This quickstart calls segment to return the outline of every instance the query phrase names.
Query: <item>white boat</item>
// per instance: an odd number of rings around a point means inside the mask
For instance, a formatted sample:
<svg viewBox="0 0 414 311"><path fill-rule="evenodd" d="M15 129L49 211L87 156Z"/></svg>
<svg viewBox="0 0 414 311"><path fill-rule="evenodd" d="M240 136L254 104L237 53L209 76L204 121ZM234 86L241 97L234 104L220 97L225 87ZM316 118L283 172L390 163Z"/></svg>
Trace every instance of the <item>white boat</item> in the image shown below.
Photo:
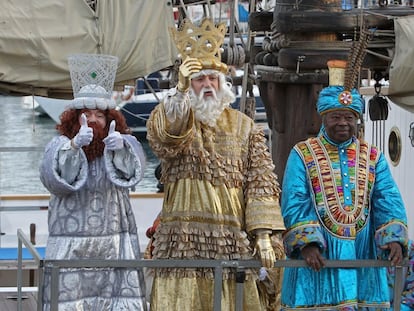
<svg viewBox="0 0 414 311"><path fill-rule="evenodd" d="M26 195L0 195L0 248L15 248L17 245L17 229L22 229L30 237L30 225L34 224L36 229L35 238L36 246L45 247L48 235L48 206L50 196L47 194L30 194ZM163 193L141 193L131 192L130 197L131 203L136 220L138 230L141 252L145 250L149 240L146 236L146 231L152 224L162 207Z"/></svg>
<svg viewBox="0 0 414 311"><path fill-rule="evenodd" d="M145 137L147 129L146 128L146 122L148 119L150 114L155 107L164 97L167 91L165 90L163 91L159 91L152 93L151 92L132 96L125 101L123 101L118 104L118 108L124 116L127 124L134 134L138 136L143 136Z"/></svg>
<svg viewBox="0 0 414 311"><path fill-rule="evenodd" d="M25 108L34 110L39 116L44 117L44 116L49 117L56 123L60 123L60 116L62 113L71 102L71 99L62 99L47 97L32 95L28 96L22 96L22 106ZM112 93L114 98L118 104L122 103L124 101L122 98L124 92L118 92L116 91ZM126 88L126 92L130 92L128 88Z"/></svg>
<svg viewBox="0 0 414 311"><path fill-rule="evenodd" d="M39 96L23 96L22 99L22 103L25 108L32 109L40 116L45 116L49 117L56 123L60 123L60 116L70 102L70 100L52 98Z"/></svg>
<svg viewBox="0 0 414 311"><path fill-rule="evenodd" d="M372 120L370 117L369 105L371 100L375 94L374 87L364 87L359 90L364 96L366 103L366 111L364 115L365 128L365 139L379 147L387 159L390 167L391 172L399 188L406 207L408 218L408 223L409 237L414 240L414 192L412 189L411 176L414 176L414 166L411 162L414 158L414 112L401 107L393 102L386 96L388 93L388 87L383 87L381 95L387 102L386 106L381 109L386 109L386 113L387 117L383 120Z"/></svg>
<svg viewBox="0 0 414 311"><path fill-rule="evenodd" d="M12 95L25 95L30 94L55 98L71 98L72 89L67 61L68 55L78 53L110 54L119 58L119 66L115 84L121 86L133 82L138 78L172 65L177 54L174 44L169 35L168 29L174 26L172 3L161 5L155 1L124 0L120 1L97 1L93 0L77 1L31 0L22 1L2 2L0 18L4 27L0 27L0 44L1 48L0 67L0 91Z"/></svg>
<svg viewBox="0 0 414 311"><path fill-rule="evenodd" d="M125 118L128 126L136 136L142 137L146 137L146 123L151 112L155 107L164 97L168 90L159 90L153 93L149 92L137 95L128 96L123 98L123 96L129 92L130 88L128 88L123 92L114 92L114 98L117 102L117 109L121 111ZM71 100L50 98L39 96L24 96L22 105L29 109L33 109L39 116L49 116L55 123L60 123L60 116ZM253 86L253 93L255 97L256 104L255 121L263 125L268 134L267 118L265 108L261 99L257 86ZM232 106L236 109L240 109L241 87L237 86L238 92L236 102Z"/></svg>
<svg viewBox="0 0 414 311"><path fill-rule="evenodd" d="M151 112L155 107L167 94L168 90L159 90L159 91L152 93L151 92L132 96L127 100L119 103L118 108L123 114L126 119L127 124L134 134L138 136L146 136L146 122L148 119ZM257 86L253 86L253 93L255 100L255 114L254 118L256 122L262 124L265 128L266 132L268 132L267 119L266 111L260 96ZM240 109L241 97L241 86L236 86L237 94L236 101L231 105L235 109Z"/></svg>

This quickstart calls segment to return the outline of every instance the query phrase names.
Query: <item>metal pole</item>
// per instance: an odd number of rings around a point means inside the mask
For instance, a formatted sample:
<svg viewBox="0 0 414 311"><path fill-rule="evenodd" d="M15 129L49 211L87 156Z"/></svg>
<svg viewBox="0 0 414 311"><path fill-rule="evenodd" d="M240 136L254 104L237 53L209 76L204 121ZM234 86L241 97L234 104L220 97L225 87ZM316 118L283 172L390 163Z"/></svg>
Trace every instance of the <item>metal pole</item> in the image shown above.
<svg viewBox="0 0 414 311"><path fill-rule="evenodd" d="M221 311L222 282L223 268L222 266L217 266L219 267L215 267L214 276L214 294L213 303L214 301L213 310L216 311Z"/></svg>
<svg viewBox="0 0 414 311"><path fill-rule="evenodd" d="M22 242L19 238L18 240L18 262L17 281L18 301L18 311L22 311Z"/></svg>
<svg viewBox="0 0 414 311"><path fill-rule="evenodd" d="M37 311L42 311L43 309L43 289L44 275L44 271L43 266L40 265L38 271L38 284L37 307Z"/></svg>
<svg viewBox="0 0 414 311"><path fill-rule="evenodd" d="M52 265L51 270L51 284L53 284L54 285L49 287L51 287L51 291L50 296L51 294L50 305L50 310L53 311L58 311L58 307L59 287L59 267Z"/></svg>
<svg viewBox="0 0 414 311"><path fill-rule="evenodd" d="M401 295L403 290L404 278L404 267L400 266L396 266L395 269L395 275L393 299L393 310L398 311L400 310L401 300Z"/></svg>
<svg viewBox="0 0 414 311"><path fill-rule="evenodd" d="M235 305L236 311L243 311L243 297L244 283L246 275L245 270L243 267L238 267L236 273L236 295L235 300L236 298L236 303Z"/></svg>

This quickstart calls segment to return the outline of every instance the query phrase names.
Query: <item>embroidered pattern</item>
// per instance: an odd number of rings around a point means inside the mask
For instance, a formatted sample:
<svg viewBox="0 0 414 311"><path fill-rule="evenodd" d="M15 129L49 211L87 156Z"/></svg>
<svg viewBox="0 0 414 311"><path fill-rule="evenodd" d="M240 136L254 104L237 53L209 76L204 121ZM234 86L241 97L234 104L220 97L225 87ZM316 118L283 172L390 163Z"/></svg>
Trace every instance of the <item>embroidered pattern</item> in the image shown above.
<svg viewBox="0 0 414 311"><path fill-rule="evenodd" d="M340 164L340 160L337 147L330 144L322 137L316 137L300 143L297 145L297 149L300 153L305 163L314 195L314 202L316 207L316 211L323 225L334 235L344 238L353 238L365 225L369 212L369 196L375 177L375 164L377 160L377 149L369 146L365 141L361 143L357 141L352 142L346 149L348 170L350 182L355 187L352 191L352 205L344 205L344 190L342 184L342 178Z"/></svg>
<svg viewBox="0 0 414 311"><path fill-rule="evenodd" d="M339 102L343 105L348 106L352 104L352 97L351 92L347 91L343 91L343 92L339 94L338 98Z"/></svg>

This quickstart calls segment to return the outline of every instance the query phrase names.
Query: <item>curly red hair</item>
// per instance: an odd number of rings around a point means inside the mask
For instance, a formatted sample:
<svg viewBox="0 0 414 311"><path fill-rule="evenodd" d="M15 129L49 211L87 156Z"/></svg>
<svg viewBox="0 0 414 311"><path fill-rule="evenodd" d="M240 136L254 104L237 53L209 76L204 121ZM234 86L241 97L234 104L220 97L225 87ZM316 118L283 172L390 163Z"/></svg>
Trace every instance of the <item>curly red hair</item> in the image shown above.
<svg viewBox="0 0 414 311"><path fill-rule="evenodd" d="M61 135L64 135L71 139L77 134L80 128L79 120L79 116L88 109L70 109L63 112L60 117L60 124L56 124L56 128ZM116 130L122 134L131 134L131 130L129 128L126 123L126 119L120 111L113 109L104 110L106 116L107 122L105 129L107 132L109 129L109 125L113 119L116 123Z"/></svg>
<svg viewBox="0 0 414 311"><path fill-rule="evenodd" d="M104 129L97 128L91 125L90 126L94 127L94 138L89 146L84 146L83 149L89 161L91 161L103 154L104 144L102 141L103 138L107 136L109 129L109 125L113 119L116 123L115 130L123 134L131 134L131 130L127 126L125 118L120 111L113 109L108 110L103 110L105 114L106 118L106 124ZM79 110L70 109L63 112L60 117L60 124L56 124L56 128L60 134L65 136L71 139L79 132L80 127L79 120L79 116L88 109L77 109Z"/></svg>

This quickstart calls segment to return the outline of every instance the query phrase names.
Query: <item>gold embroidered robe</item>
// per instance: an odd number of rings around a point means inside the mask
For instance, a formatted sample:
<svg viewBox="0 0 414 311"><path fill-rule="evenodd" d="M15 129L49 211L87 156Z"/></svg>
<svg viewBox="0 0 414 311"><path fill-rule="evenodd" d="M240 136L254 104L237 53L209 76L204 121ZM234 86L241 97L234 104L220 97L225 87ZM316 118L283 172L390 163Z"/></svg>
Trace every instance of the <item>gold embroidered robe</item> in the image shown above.
<svg viewBox="0 0 414 311"><path fill-rule="evenodd" d="M160 218L160 223L154 236L154 259L216 259L223 260L252 259L255 229L267 229L275 233L284 229L279 206L279 184L273 171L274 167L262 130L257 127L251 119L237 110L226 108L217 120L217 126L213 128L196 121L191 111L186 120L178 124L170 124L166 117L163 105L159 105L153 111L147 123L148 133L147 138L154 152L161 161L163 171L161 180L164 184L165 194L163 208ZM152 289L151 310L213 310L213 299L214 271L208 268L170 268L156 270ZM244 284L244 310L263 310L256 283L257 279L256 271L248 270ZM222 310L235 310L235 272L226 268L224 274L222 297Z"/></svg>

